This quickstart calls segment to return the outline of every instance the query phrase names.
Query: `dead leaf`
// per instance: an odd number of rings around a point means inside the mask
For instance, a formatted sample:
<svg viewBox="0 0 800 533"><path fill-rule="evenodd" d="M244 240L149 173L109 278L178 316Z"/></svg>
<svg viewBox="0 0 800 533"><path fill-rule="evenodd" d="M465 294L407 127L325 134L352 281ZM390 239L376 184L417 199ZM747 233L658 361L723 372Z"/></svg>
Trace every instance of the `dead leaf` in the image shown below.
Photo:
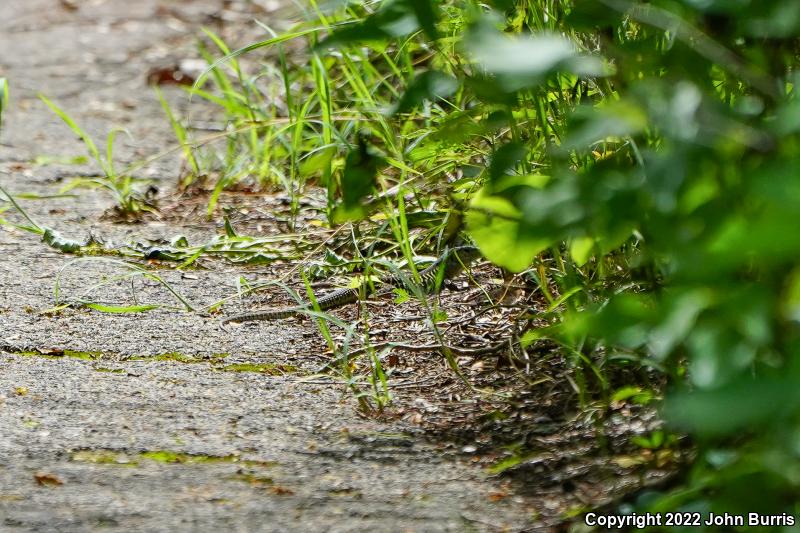
<svg viewBox="0 0 800 533"><path fill-rule="evenodd" d="M74 0L60 0L60 6L67 11L73 12L78 10L80 8Z"/></svg>
<svg viewBox="0 0 800 533"><path fill-rule="evenodd" d="M190 86L195 83L195 79L190 75L182 70L180 65L173 65L168 67L156 68L150 70L147 75L147 83L150 85L183 85Z"/></svg>
<svg viewBox="0 0 800 533"><path fill-rule="evenodd" d="M477 362L473 363L470 367L470 369L477 372L481 372L483 371L485 366L485 362L482 360L478 360Z"/></svg>
<svg viewBox="0 0 800 533"><path fill-rule="evenodd" d="M647 458L640 456L617 456L612 461L622 468L631 468L648 462Z"/></svg>
<svg viewBox="0 0 800 533"><path fill-rule="evenodd" d="M49 473L44 473L38 472L33 475L38 485L43 486L58 486L63 485L63 481L54 475Z"/></svg>
<svg viewBox="0 0 800 533"><path fill-rule="evenodd" d="M488 497L489 501L493 502L497 502L502 500L508 497L509 493L505 491L493 491L489 493Z"/></svg>

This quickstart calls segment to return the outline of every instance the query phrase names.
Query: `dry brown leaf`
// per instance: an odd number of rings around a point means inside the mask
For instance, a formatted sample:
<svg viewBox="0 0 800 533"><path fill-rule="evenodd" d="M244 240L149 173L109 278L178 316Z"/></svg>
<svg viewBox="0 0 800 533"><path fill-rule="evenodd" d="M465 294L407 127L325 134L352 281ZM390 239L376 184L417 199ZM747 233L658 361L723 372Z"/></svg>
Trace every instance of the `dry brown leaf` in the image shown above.
<svg viewBox="0 0 800 533"><path fill-rule="evenodd" d="M38 472L33 475L38 485L43 486L58 486L63 485L63 481L53 474L47 473Z"/></svg>
<svg viewBox="0 0 800 533"><path fill-rule="evenodd" d="M73 12L78 10L80 8L74 0L60 0L60 6L67 11Z"/></svg>
<svg viewBox="0 0 800 533"><path fill-rule="evenodd" d="M502 500L509 496L509 493L505 491L493 491L489 493L488 497L489 501L493 502L497 502Z"/></svg>
<svg viewBox="0 0 800 533"><path fill-rule="evenodd" d="M155 68L150 70L147 75L147 81L148 85L183 85L190 86L194 84L195 80L193 76L181 69L180 65L174 65L169 67Z"/></svg>

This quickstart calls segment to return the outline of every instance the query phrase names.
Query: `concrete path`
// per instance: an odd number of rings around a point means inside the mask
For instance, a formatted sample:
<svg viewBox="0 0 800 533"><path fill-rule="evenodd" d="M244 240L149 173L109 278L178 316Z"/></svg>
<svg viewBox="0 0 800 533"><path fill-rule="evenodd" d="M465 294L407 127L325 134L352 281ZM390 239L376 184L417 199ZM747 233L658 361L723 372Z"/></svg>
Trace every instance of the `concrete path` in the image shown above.
<svg viewBox="0 0 800 533"><path fill-rule="evenodd" d="M543 498L532 500L510 494L451 443L431 441L412 425L379 422L359 415L354 400L341 386L303 383L303 371L319 365L323 344L309 323L265 324L226 336L212 320L191 313L159 311L137 315L113 315L73 308L52 316L39 313L54 306L53 283L63 269L63 293L73 295L120 269L100 262L71 263L72 258L44 246L35 235L0 226L0 531L380 531L513 531L545 525L533 517L557 517L558 504ZM158 152L175 142L159 104L145 80L149 69L196 56L193 43L202 25L225 24L217 29L234 39L254 30L247 22L252 3L205 0L94 0L88 1L12 0L4 2L0 28L0 76L10 80L13 100L0 137L0 183L14 192L50 195L58 192L64 172L85 171L92 167L36 164L85 153L74 136L35 96L43 92L100 139L114 126L127 127L132 138L121 137L116 157L122 165ZM184 234L196 242L215 234L216 228L160 224L114 225L99 221L110 200L100 192L85 192L80 197L23 201L35 219L77 239L92 233L114 240ZM195 301L207 304L234 292L235 268L227 267L186 276L172 269L158 272ZM144 172L170 187L177 177L178 162L167 157ZM149 299L170 300L157 283L137 282L137 290ZM113 284L102 289L109 300L126 297L127 285ZM167 91L179 110L186 104L179 91ZM9 210L2 215L19 221Z"/></svg>

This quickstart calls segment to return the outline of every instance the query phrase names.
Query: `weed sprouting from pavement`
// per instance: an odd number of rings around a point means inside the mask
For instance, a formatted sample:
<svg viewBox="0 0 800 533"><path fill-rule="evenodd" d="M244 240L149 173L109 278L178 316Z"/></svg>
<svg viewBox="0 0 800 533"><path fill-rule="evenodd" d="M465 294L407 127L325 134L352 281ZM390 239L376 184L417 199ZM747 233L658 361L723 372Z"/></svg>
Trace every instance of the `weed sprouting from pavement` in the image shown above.
<svg viewBox="0 0 800 533"><path fill-rule="evenodd" d="M57 275L54 286L54 297L56 308L62 308L66 306L86 306L101 312L126 314L144 312L163 307L159 304L139 304L135 291L131 296L135 304L125 305L109 304L97 301L90 297L95 291L112 283L131 282L136 278L140 278L154 281L164 288L172 297L182 305L182 309L189 311L194 311L196 306L186 297L162 277L147 269L137 264L120 260L102 257L79 257L69 261L62 266ZM81 295L71 298L66 302L62 302L62 287L64 274L70 268L85 262L96 262L111 265L124 271L120 274L109 277L83 290Z"/></svg>
<svg viewBox="0 0 800 533"><path fill-rule="evenodd" d="M153 211L153 206L135 186L137 181L128 173L118 173L115 169L113 153L115 140L118 133L128 133L121 129L112 129L107 136L105 156L102 154L89 134L84 130L64 111L42 94L38 96L83 142L89 155L97 164L104 175L93 178L73 178L60 192L64 192L77 187L98 187L103 188L111 192L116 202L115 208L119 215L127 218L140 216L143 211Z"/></svg>

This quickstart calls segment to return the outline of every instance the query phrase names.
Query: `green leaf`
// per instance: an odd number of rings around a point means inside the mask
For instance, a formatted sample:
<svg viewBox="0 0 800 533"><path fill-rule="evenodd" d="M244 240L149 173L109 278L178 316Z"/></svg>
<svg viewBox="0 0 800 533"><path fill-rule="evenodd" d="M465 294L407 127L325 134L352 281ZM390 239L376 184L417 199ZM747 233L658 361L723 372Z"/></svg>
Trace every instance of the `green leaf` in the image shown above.
<svg viewBox="0 0 800 533"><path fill-rule="evenodd" d="M187 248L190 246L187 238L183 235L178 234L171 239L169 243L171 247L178 248Z"/></svg>
<svg viewBox="0 0 800 533"><path fill-rule="evenodd" d="M238 235L230 221L229 217L226 214L224 217L224 226L227 237L232 238L238 237Z"/></svg>
<svg viewBox="0 0 800 533"><path fill-rule="evenodd" d="M595 247L595 239L591 237L578 237L572 239L569 245L570 254L578 267L582 266L587 263Z"/></svg>
<svg viewBox="0 0 800 533"><path fill-rule="evenodd" d="M577 2L572 6L570 11L565 20L569 26L579 30L590 31L600 28L612 27L620 23L621 14L602 2Z"/></svg>
<svg viewBox="0 0 800 533"><path fill-rule="evenodd" d="M393 110L392 114L405 113L411 111L425 101L428 100L432 101L449 97L458 89L459 84L456 79L443 73L436 71L427 71L420 74L410 83L405 92Z"/></svg>
<svg viewBox="0 0 800 533"><path fill-rule="evenodd" d="M431 317L434 323L440 323L445 322L448 318L448 314L443 309L437 309L432 312Z"/></svg>
<svg viewBox="0 0 800 533"><path fill-rule="evenodd" d="M532 453L514 455L500 460L496 463L487 469L489 473L495 475L500 474L523 463L534 459L543 454L540 452L530 452Z"/></svg>
<svg viewBox="0 0 800 533"><path fill-rule="evenodd" d="M323 25L321 26L307 28L293 32L286 32L276 37L256 42L238 49L217 60L206 69L197 79L191 89L195 90L202 87L210 73L218 69L221 65L242 55L259 49L279 44L323 31L329 30L328 26Z"/></svg>
<svg viewBox="0 0 800 533"><path fill-rule="evenodd" d="M64 238L54 230L50 228L45 228L43 233L42 240L51 247L66 253L75 253L79 251L88 244Z"/></svg>
<svg viewBox="0 0 800 533"><path fill-rule="evenodd" d="M439 38L439 34L437 30L436 24L439 18L438 2L433 2L430 0L408 0L420 26L426 34L431 40L435 40Z"/></svg>
<svg viewBox="0 0 800 533"><path fill-rule="evenodd" d="M393 292L396 296L394 300L394 304L401 304L407 302L410 298L409 293L405 289L399 288L393 288Z"/></svg>
<svg viewBox="0 0 800 533"><path fill-rule="evenodd" d="M652 391L644 390L637 386L627 386L619 389L612 395L611 400L613 402L623 402L630 399L638 404L644 405L650 402L654 396Z"/></svg>
<svg viewBox="0 0 800 533"><path fill-rule="evenodd" d="M342 202L334 211L334 221L338 223L344 221L361 219L367 214L362 202L375 188L377 173L380 166L384 164L383 158L372 153L364 135L359 135L357 147L348 153L344 170L341 179Z"/></svg>
<svg viewBox="0 0 800 533"><path fill-rule="evenodd" d="M7 80L4 78L0 78L0 131L2 130L3 120L3 115L5 110L8 106L9 98L9 90Z"/></svg>
<svg viewBox="0 0 800 533"><path fill-rule="evenodd" d="M420 23L417 9L424 13L425 7L421 5L415 7L410 4L422 4L424 0L391 0L382 3L380 8L376 12L359 22L345 25L334 31L329 37L318 44L315 50L322 51L328 48L344 46L356 43L369 42L385 42L397 37L405 36L420 29Z"/></svg>
<svg viewBox="0 0 800 533"><path fill-rule="evenodd" d="M328 146L316 151L304 159L300 166L300 174L305 177L310 177L330 167L332 161L339 149L335 146Z"/></svg>
<svg viewBox="0 0 800 533"><path fill-rule="evenodd" d="M555 237L539 232L535 232L520 210L508 197L515 198L520 196L520 190L537 190L550 180L547 176L531 175L529 176L506 176L487 186L475 196L466 215L467 231L478 246L485 257L494 263L515 272L519 272L527 268L535 257L554 243Z"/></svg>
<svg viewBox="0 0 800 533"><path fill-rule="evenodd" d="M631 102L604 102L602 106L596 107L585 106L581 107L572 115L569 135L559 150L585 149L596 142L608 139L615 139L635 135L645 130L648 124L648 118L646 112L639 106Z"/></svg>
<svg viewBox="0 0 800 533"><path fill-rule="evenodd" d="M176 138L181 145L185 157L195 175L200 172L199 164L196 159L191 145L188 140L188 135L186 129L175 116L172 110L160 89L156 85L155 91L163 109L171 125ZM196 92L202 96L200 91Z"/></svg>
<svg viewBox="0 0 800 533"><path fill-rule="evenodd" d="M121 306L115 306L93 303L83 304L87 307L101 312L118 314L147 312L159 308L159 305L143 305Z"/></svg>
<svg viewBox="0 0 800 533"><path fill-rule="evenodd" d="M573 296L583 291L583 287L579 285L573 287L568 290L549 305L547 309L548 313L552 312L562 305L567 301Z"/></svg>
<svg viewBox="0 0 800 533"><path fill-rule="evenodd" d="M89 162L89 158L85 155L73 156L55 156L39 155L34 158L33 164L40 166L44 166L53 164L62 165L83 165Z"/></svg>
<svg viewBox="0 0 800 533"><path fill-rule="evenodd" d="M105 164L96 145L89 135L85 131L81 129L75 121L55 104L42 94L38 96L56 115L60 117L65 124L83 141L91 157L105 170Z"/></svg>
<svg viewBox="0 0 800 533"><path fill-rule="evenodd" d="M513 171L517 164L525 157L526 151L525 147L521 144L516 142L511 142L502 146L494 152L491 160L491 164L489 173L491 180L495 183L505 176L511 171Z"/></svg>
<svg viewBox="0 0 800 533"><path fill-rule="evenodd" d="M534 257L549 247L553 242L549 239L528 239L520 230L520 224L512 220L505 219L479 211L473 210L467 213L467 230L470 236L480 248L482 254L491 262L515 272L520 272L529 266ZM504 201L497 198L497 202Z"/></svg>
<svg viewBox="0 0 800 533"><path fill-rule="evenodd" d="M541 83L550 75L556 72L563 71L585 76L598 76L606 74L607 70L600 59L583 55L579 53L574 43L560 35L549 33L541 33L530 36L518 37L509 37L495 29L493 25L487 21L481 21L472 28L466 40L466 49L472 57L486 72L497 76L497 83L509 92Z"/></svg>
<svg viewBox="0 0 800 533"><path fill-rule="evenodd" d="M749 432L756 431L758 426L787 417L796 412L800 404L800 391L795 380L761 377L757 379L744 378L719 389L689 392L674 393L665 400L664 413L669 421L682 430L689 430L702 437L711 437L734 433L745 430Z"/></svg>

